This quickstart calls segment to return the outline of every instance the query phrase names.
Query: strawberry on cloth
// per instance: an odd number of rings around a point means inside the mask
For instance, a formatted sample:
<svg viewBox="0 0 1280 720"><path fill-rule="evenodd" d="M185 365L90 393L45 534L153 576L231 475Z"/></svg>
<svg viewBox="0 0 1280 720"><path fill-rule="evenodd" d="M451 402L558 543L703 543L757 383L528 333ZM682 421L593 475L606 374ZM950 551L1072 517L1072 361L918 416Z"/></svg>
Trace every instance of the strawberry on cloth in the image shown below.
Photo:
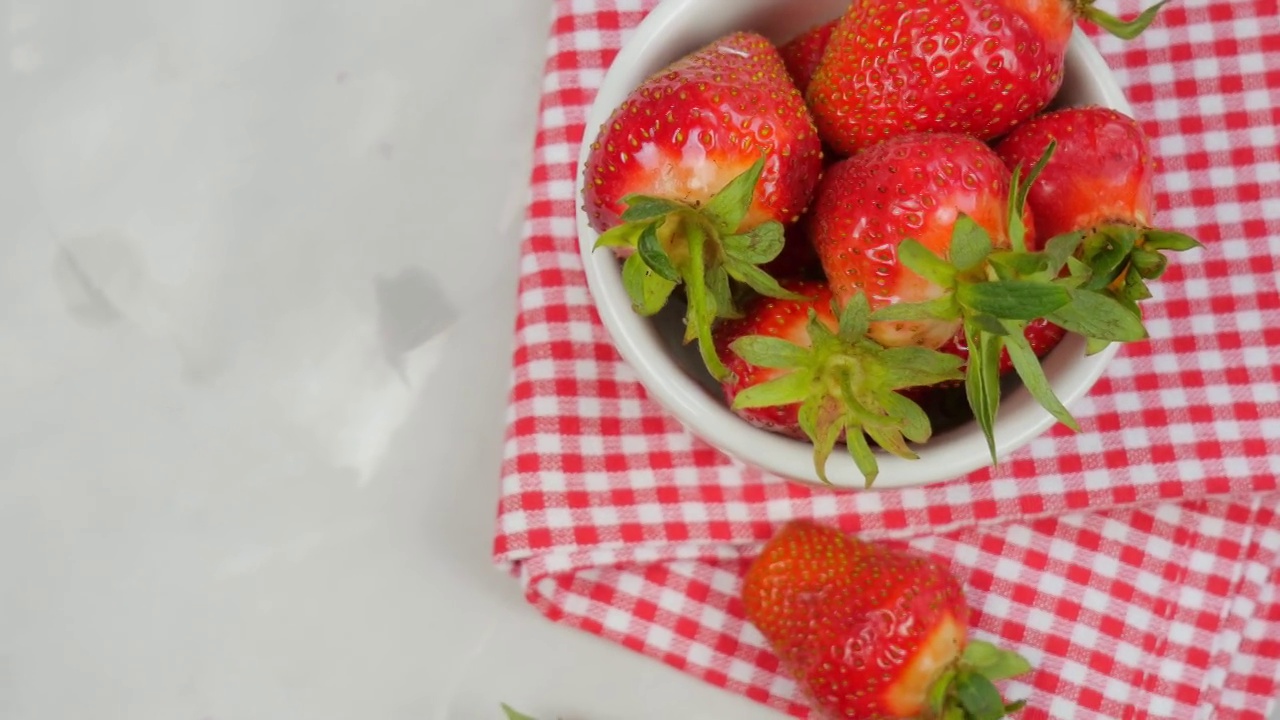
<svg viewBox="0 0 1280 720"><path fill-rule="evenodd" d="M522 246L512 382L493 559L521 583L530 602L552 620L600 636L796 717L812 717L809 704L759 630L749 623L741 599L744 577L765 543L791 520L814 520L865 540L897 542L946 566L965 588L970 636L1016 652L1035 669L998 685L1007 699L1028 701L1019 718L1263 717L1280 689L1275 637L1280 635L1275 569L1280 560L1280 294L1277 290L1280 168L1280 78L1261 61L1280 47L1280 19L1267 2L1173 3L1160 10L1159 29L1126 42L1088 29L1122 82L1158 165L1153 192L1161 229L1192 235L1204 245L1172 262L1142 312L1151 339L1127 345L1090 394L1071 408L1083 431L1058 427L991 469L929 487L842 494L797 484L736 463L697 439L647 397L598 320L581 268L573 217L581 198L573 181L587 110L605 69L653 1L556 2L526 235ZM1120 18L1143 10L1134 0L1107 2Z"/></svg>

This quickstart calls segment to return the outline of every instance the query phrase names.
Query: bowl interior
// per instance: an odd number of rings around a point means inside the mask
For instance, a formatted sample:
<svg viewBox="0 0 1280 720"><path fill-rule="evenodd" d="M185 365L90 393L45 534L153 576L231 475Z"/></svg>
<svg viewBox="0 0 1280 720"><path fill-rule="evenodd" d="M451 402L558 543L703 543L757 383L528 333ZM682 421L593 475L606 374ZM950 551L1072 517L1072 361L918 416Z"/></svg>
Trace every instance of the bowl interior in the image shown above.
<svg viewBox="0 0 1280 720"><path fill-rule="evenodd" d="M577 220L581 251L591 291L603 321L620 353L637 373L649 394L692 432L738 460L799 481L819 483L813 467L811 445L749 426L727 409L717 383L705 372L695 347L682 344L683 307L674 302L652 319L642 318L632 311L620 277L620 266L611 252L591 252L597 236L580 207ZM581 171L596 130L636 86L671 62L726 33L752 29L781 44L807 28L839 16L848 0L663 0L641 24L611 66L587 120L587 130L578 164L577 187L581 188ZM991 463L981 431L972 422L937 435L919 450L920 460L909 461L881 452L876 490L935 482L959 476ZM1053 106L1105 105L1130 114L1131 110L1100 54L1077 29L1068 48L1063 84ZM1042 363L1058 395L1068 406L1087 393L1119 348L1115 345L1093 356L1086 356L1084 339L1070 334ZM1003 395L996 426L997 454L1003 457L1048 429L1056 421L1019 385ZM826 475L835 486L862 489L863 478L848 454L837 449L828 462Z"/></svg>

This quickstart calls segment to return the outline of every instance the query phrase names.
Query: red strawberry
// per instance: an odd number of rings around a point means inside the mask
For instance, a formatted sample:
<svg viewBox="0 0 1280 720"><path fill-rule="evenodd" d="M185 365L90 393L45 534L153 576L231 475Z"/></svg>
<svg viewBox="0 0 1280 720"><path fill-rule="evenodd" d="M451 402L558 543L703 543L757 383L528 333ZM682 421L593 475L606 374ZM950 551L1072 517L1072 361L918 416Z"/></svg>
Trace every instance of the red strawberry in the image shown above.
<svg viewBox="0 0 1280 720"><path fill-rule="evenodd" d="M986 643L968 639L969 611L960 582L938 561L883 544L866 543L810 521L795 521L783 527L748 570L741 594L747 618L761 632L820 717L883 720L898 718L1001 718L1022 704L1006 705L992 682L1022 674L1031 668L1024 658Z"/></svg>
<svg viewBox="0 0 1280 720"><path fill-rule="evenodd" d="M1144 280L1159 277L1168 263L1161 250L1185 251L1200 244L1186 235L1152 229L1155 212L1153 186L1155 163L1145 134L1135 120L1115 110L1099 107L1069 108L1040 116L1016 128L995 147L1009 167L1032 165L1052 143L1055 150L1028 191L1027 201L1038 228L1046 238L1082 230L1086 233L1079 256L1092 273L1084 288L1105 289L1137 314L1137 302L1150 296Z"/></svg>
<svg viewBox="0 0 1280 720"><path fill-rule="evenodd" d="M780 53L787 68L797 87L802 93L806 91L812 78L818 67L837 21L833 20L806 31L779 48Z"/></svg>
<svg viewBox="0 0 1280 720"><path fill-rule="evenodd" d="M711 346L710 329L715 318L735 315L730 278L768 295L786 294L757 266L776 257L782 246L782 224L795 221L806 210L821 172L821 145L810 116L776 49L761 35L736 32L670 65L638 87L601 127L585 165L584 205L594 229L603 233L597 245L634 249L623 268L624 283L638 313L649 315L663 307L676 286L683 284L688 300L686 341L696 338L708 369L719 378L726 372Z"/></svg>
<svg viewBox="0 0 1280 720"><path fill-rule="evenodd" d="M902 388L924 386L959 379L959 357L919 348L886 349L866 338L868 307L860 294L837 317L829 288L819 281L783 280L783 288L807 299L797 300L757 297L748 303L741 318L723 321L715 330L715 346L732 373L723 383L725 396L734 411L753 425L797 438L807 437L815 444L815 466L820 477L825 479L825 461L837 442L843 437L869 486L877 475L877 463L863 432L886 450L905 458L915 458L906 441L925 442L931 433L926 413L898 392Z"/></svg>
<svg viewBox="0 0 1280 720"><path fill-rule="evenodd" d="M1057 246L1038 253L1025 207L1026 186L1034 181L1035 166L1024 183L1022 174L1013 179L997 154L973 137L942 133L912 133L875 145L830 168L820 187L813 212L812 237L833 292L841 304L865 292L873 311L869 337L884 345L940 348L961 332L969 349L965 378L970 403L995 459L994 420L1000 400L999 366L1002 353L1007 353L1025 384L1040 403L1064 424L1076 428L1075 422L1053 392L1023 331L1027 323L1042 318L1090 336L1128 339L1134 329L1120 320L1125 337L1113 326L1114 312L1105 323L1093 323L1094 297L1085 297L1078 308L1072 288L1056 280L1067 259Z"/></svg>
<svg viewBox="0 0 1280 720"><path fill-rule="evenodd" d="M908 131L964 132L987 140L1007 131L1045 107L1062 84L1065 52L1077 16L1087 19L1124 38L1134 37L1151 23L1163 1L1130 22L1123 22L1094 8L1089 0L925 0L915 3L854 2L840 20L806 94L818 127L828 144L845 155Z"/></svg>
<svg viewBox="0 0 1280 720"><path fill-rule="evenodd" d="M829 168L815 200L811 236L835 295L843 304L860 291L867 293L873 311L897 303L916 303L938 299L948 289L903 266L897 252L901 242L911 238L938 256L948 256L959 213L964 213L988 232L995 247L1010 247L1007 218L1011 175L994 151L975 139L961 135L920 133L903 136L864 151ZM875 322L870 336L885 346L920 345L937 348L954 336L961 323L958 317L946 320Z"/></svg>

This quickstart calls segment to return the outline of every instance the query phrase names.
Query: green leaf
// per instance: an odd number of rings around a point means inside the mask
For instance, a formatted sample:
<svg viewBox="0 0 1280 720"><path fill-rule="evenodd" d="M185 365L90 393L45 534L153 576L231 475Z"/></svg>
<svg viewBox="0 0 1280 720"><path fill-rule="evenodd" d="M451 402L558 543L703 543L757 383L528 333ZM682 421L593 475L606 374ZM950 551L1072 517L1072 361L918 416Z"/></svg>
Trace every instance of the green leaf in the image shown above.
<svg viewBox="0 0 1280 720"><path fill-rule="evenodd" d="M839 319L838 336L846 342L853 343L862 339L867 333L869 325L868 320L870 313L868 301L864 293L858 291L837 315Z"/></svg>
<svg viewBox="0 0 1280 720"><path fill-rule="evenodd" d="M999 373L999 363L1002 344L1000 337L983 331L971 321L967 321L964 326L969 353L965 383L967 398L977 420L986 437L993 464L997 463L994 429L995 420L1000 400Z"/></svg>
<svg viewBox="0 0 1280 720"><path fill-rule="evenodd" d="M918 459L919 456L910 449L902 435L900 430L894 428L867 424L864 431L884 450L896 456L910 460Z"/></svg>
<svg viewBox="0 0 1280 720"><path fill-rule="evenodd" d="M1122 298L1126 299L1134 303L1151 298L1152 295L1140 271L1135 267L1131 267L1126 275L1126 282L1122 289Z"/></svg>
<svg viewBox="0 0 1280 720"><path fill-rule="evenodd" d="M1022 675L1032 670L1032 666L1026 659L1014 652L998 649L998 655L988 664L979 669L981 674L991 681L996 682Z"/></svg>
<svg viewBox="0 0 1280 720"><path fill-rule="evenodd" d="M656 197L635 194L626 196L622 200L629 207L620 215L623 221L629 223L638 223L663 217L671 213L688 210L688 206L677 201Z"/></svg>
<svg viewBox="0 0 1280 720"><path fill-rule="evenodd" d="M1050 257L1043 253L1036 253L1005 251L998 251L992 253L989 257L990 262L1002 279L1010 280L1045 272L1049 268Z"/></svg>
<svg viewBox="0 0 1280 720"><path fill-rule="evenodd" d="M1051 140L1039 159L1025 175L1020 163L1012 174L1010 198L1007 222L1012 248L1019 253L1026 251L1026 228L1023 219L1028 193L1041 172L1047 164L1056 147L1056 141Z"/></svg>
<svg viewBox="0 0 1280 720"><path fill-rule="evenodd" d="M970 671L959 671L955 683L955 695L967 713L970 720L998 720L1005 716L1004 702L998 690L990 680L978 673Z"/></svg>
<svg viewBox="0 0 1280 720"><path fill-rule="evenodd" d="M774 260L783 250L785 243L785 230L782 224L775 221L769 221L753 228L746 233L726 236L721 241L726 254L746 263L759 265Z"/></svg>
<svg viewBox="0 0 1280 720"><path fill-rule="evenodd" d="M978 327L985 332L1002 337L1009 335L1010 331L1002 320L991 315L983 313L973 313L970 317L971 321Z"/></svg>
<svg viewBox="0 0 1280 720"><path fill-rule="evenodd" d="M1141 320L1114 298L1101 293L1081 289L1070 291L1072 301L1047 316L1048 320L1072 332L1088 337L1117 342L1131 342L1145 339L1147 334Z"/></svg>
<svg viewBox="0 0 1280 720"><path fill-rule="evenodd" d="M992 251L992 242L987 231L975 222L968 215L961 213L958 217L952 231L952 241L950 249L950 259L955 268L961 272L974 268L984 260Z"/></svg>
<svg viewBox="0 0 1280 720"><path fill-rule="evenodd" d="M1151 229L1145 232L1143 246L1148 249L1157 251L1166 250L1180 252L1204 246L1190 235L1176 232Z"/></svg>
<svg viewBox="0 0 1280 720"><path fill-rule="evenodd" d="M1090 5L1085 5L1082 13L1084 18L1097 25L1116 37L1126 40L1132 40L1144 31L1155 19L1159 11L1169 0L1162 0L1127 22Z"/></svg>
<svg viewBox="0 0 1280 720"><path fill-rule="evenodd" d="M1002 650L996 646L988 642L976 639L970 639L962 653L961 661L978 670L982 670L997 660Z"/></svg>
<svg viewBox="0 0 1280 720"><path fill-rule="evenodd" d="M1070 299L1069 291L1062 286L1036 281L1007 280L1001 281L962 284L956 292L961 305L975 312L988 314L1001 319L1031 320L1042 317L1065 305Z"/></svg>
<svg viewBox="0 0 1280 720"><path fill-rule="evenodd" d="M870 488L878 475L878 463L873 452L868 444L866 437L859 428L849 428L846 434L846 446L855 463L864 476L866 488Z"/></svg>
<svg viewBox="0 0 1280 720"><path fill-rule="evenodd" d="M918 346L904 346L887 349L883 352L882 359L886 372L884 381L888 388L896 390L904 388L934 385L942 382L962 380L964 376L961 370L964 361L956 355Z"/></svg>
<svg viewBox="0 0 1280 720"><path fill-rule="evenodd" d="M762 156L749 169L732 180L707 203L703 210L704 215L710 219L718 232L723 235L735 233L750 209L756 185L763 170L765 162Z"/></svg>
<svg viewBox="0 0 1280 720"><path fill-rule="evenodd" d="M643 316L650 316L658 312L666 303L676 285L653 272L646 264L638 253L628 257L623 266L622 275L624 288L632 302L633 310Z"/></svg>
<svg viewBox="0 0 1280 720"><path fill-rule="evenodd" d="M950 706L945 709L942 720L966 720L966 719L963 709L957 706Z"/></svg>
<svg viewBox="0 0 1280 720"><path fill-rule="evenodd" d="M1046 269L1053 276L1057 276L1082 243L1084 236L1082 230L1059 235L1052 238L1046 243L1044 253L1049 261Z"/></svg>
<svg viewBox="0 0 1280 720"><path fill-rule="evenodd" d="M815 310L810 307L806 327L809 337L811 346L816 348L828 345L837 344L839 341L837 336L824 320L819 319Z"/></svg>
<svg viewBox="0 0 1280 720"><path fill-rule="evenodd" d="M953 293L947 293L932 300L915 303L897 303L885 306L873 312L869 318L873 321L917 321L934 319L947 320L952 320L960 318L960 308Z"/></svg>
<svg viewBox="0 0 1280 720"><path fill-rule="evenodd" d="M645 226L637 224L625 223L608 230L599 236L592 250L604 247L635 247L638 241L639 235Z"/></svg>
<svg viewBox="0 0 1280 720"><path fill-rule="evenodd" d="M921 443L927 442L932 433L931 423L926 412L914 401L896 392L884 393L881 399L882 405L891 416L899 418L901 422L903 435L912 442Z"/></svg>
<svg viewBox="0 0 1280 720"><path fill-rule="evenodd" d="M688 300L687 321L690 325L689 331L697 338L699 350L705 365L714 378L722 380L728 377L729 372L717 355L712 334L712 326L715 315L715 300L708 292L705 279L705 235L698 223L688 223L686 227L686 237L689 259L684 278Z"/></svg>
<svg viewBox="0 0 1280 720"><path fill-rule="evenodd" d="M672 282L677 282L681 279L679 274L659 242L656 232L659 223L652 223L645 226L640 235L637 246L638 253L652 270L663 278Z"/></svg>
<svg viewBox="0 0 1280 720"><path fill-rule="evenodd" d="M1027 704L1027 700L1023 699L1005 705L1006 714L1011 714L1023 709Z"/></svg>
<svg viewBox="0 0 1280 720"><path fill-rule="evenodd" d="M946 669L929 688L926 697L927 704L930 710L930 717L937 717L941 715L945 707L949 689L957 672L953 669Z"/></svg>
<svg viewBox="0 0 1280 720"><path fill-rule="evenodd" d="M810 394L813 378L812 372L805 370L797 370L764 383L747 388L734 397L733 408L738 409L783 406L804 401Z"/></svg>
<svg viewBox="0 0 1280 720"><path fill-rule="evenodd" d="M783 369L804 367L813 356L810 350L778 337L754 335L739 338L729 345L730 349L748 363L758 367Z"/></svg>
<svg viewBox="0 0 1280 720"><path fill-rule="evenodd" d="M779 285L777 281L760 268L750 264L727 256L724 260L724 266L730 276L747 285L762 295L781 299L796 300L808 300L806 296L786 290Z"/></svg>
<svg viewBox="0 0 1280 720"><path fill-rule="evenodd" d="M742 313L737 307L734 301L727 272L723 266L717 266L706 275L706 279L708 291L715 303L717 317L728 318L742 318Z"/></svg>
<svg viewBox="0 0 1280 720"><path fill-rule="evenodd" d="M902 241L898 246L896 251L898 260L906 267L922 277L941 287L948 288L954 285L956 269L916 240L908 238Z"/></svg>
<svg viewBox="0 0 1280 720"><path fill-rule="evenodd" d="M505 714L508 720L535 720L530 716L521 713L502 702L501 707Z"/></svg>
<svg viewBox="0 0 1280 720"><path fill-rule="evenodd" d="M1160 253L1139 247L1133 250L1130 257L1131 266L1137 269L1143 278L1152 279L1157 279L1166 271L1168 259Z"/></svg>
<svg viewBox="0 0 1280 720"><path fill-rule="evenodd" d="M1106 287L1122 272L1135 245L1137 237L1136 229L1131 226L1111 225L1103 228L1085 240L1083 244L1083 261L1091 268L1092 276L1084 287L1097 290Z"/></svg>
<svg viewBox="0 0 1280 720"><path fill-rule="evenodd" d="M798 412L800 425L814 444L814 457L815 469L820 479L825 483L829 483L825 470L826 462L841 434L846 428L846 418L840 411L839 401L835 397L815 395L806 400Z"/></svg>
<svg viewBox="0 0 1280 720"><path fill-rule="evenodd" d="M1091 337L1086 339L1086 355L1090 356L1102 351L1112 343L1109 341Z"/></svg>
<svg viewBox="0 0 1280 720"><path fill-rule="evenodd" d="M1060 422L1075 431L1079 431L1079 425L1057 397L1050 384L1037 357L1023 333L1022 327L1005 338L1005 348L1008 352L1014 368L1030 393L1047 411Z"/></svg>

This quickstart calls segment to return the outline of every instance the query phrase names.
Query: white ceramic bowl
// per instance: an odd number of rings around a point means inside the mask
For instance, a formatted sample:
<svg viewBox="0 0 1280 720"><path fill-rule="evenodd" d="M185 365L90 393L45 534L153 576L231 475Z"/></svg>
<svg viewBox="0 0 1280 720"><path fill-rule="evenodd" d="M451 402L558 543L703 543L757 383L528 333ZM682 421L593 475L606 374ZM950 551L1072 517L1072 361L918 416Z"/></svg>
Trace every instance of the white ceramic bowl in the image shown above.
<svg viewBox="0 0 1280 720"><path fill-rule="evenodd" d="M681 309L670 306L651 320L634 314L620 278L620 264L611 252L591 250L598 235L590 226L586 215L580 208L577 218L580 247L591 292L610 335L625 360L635 369L649 394L696 435L731 456L794 480L817 483L811 445L753 427L729 411L717 386L703 368L695 346L682 345ZM635 87L667 64L725 34L738 30L754 30L783 43L807 28L839 15L849 0L663 0L640 25L609 70L587 120L587 130L578 165L578 188L582 188L582 168L598 128ZM939 434L917 450L921 458L909 461L879 451L880 473L874 488L883 489L931 483L954 478L991 463L983 434L974 421ZM1074 33L1067 53L1064 83L1054 106L1100 104L1131 114L1130 107L1102 58L1084 34ZM1083 338L1071 335L1042 362L1057 395L1068 407L1088 392L1118 349L1117 344L1094 356L1085 356ZM1020 386L1003 397L996 426L997 456L1006 456L1050 428L1056 421ZM863 489L864 479L847 452L838 447L827 464L827 476L835 486Z"/></svg>

